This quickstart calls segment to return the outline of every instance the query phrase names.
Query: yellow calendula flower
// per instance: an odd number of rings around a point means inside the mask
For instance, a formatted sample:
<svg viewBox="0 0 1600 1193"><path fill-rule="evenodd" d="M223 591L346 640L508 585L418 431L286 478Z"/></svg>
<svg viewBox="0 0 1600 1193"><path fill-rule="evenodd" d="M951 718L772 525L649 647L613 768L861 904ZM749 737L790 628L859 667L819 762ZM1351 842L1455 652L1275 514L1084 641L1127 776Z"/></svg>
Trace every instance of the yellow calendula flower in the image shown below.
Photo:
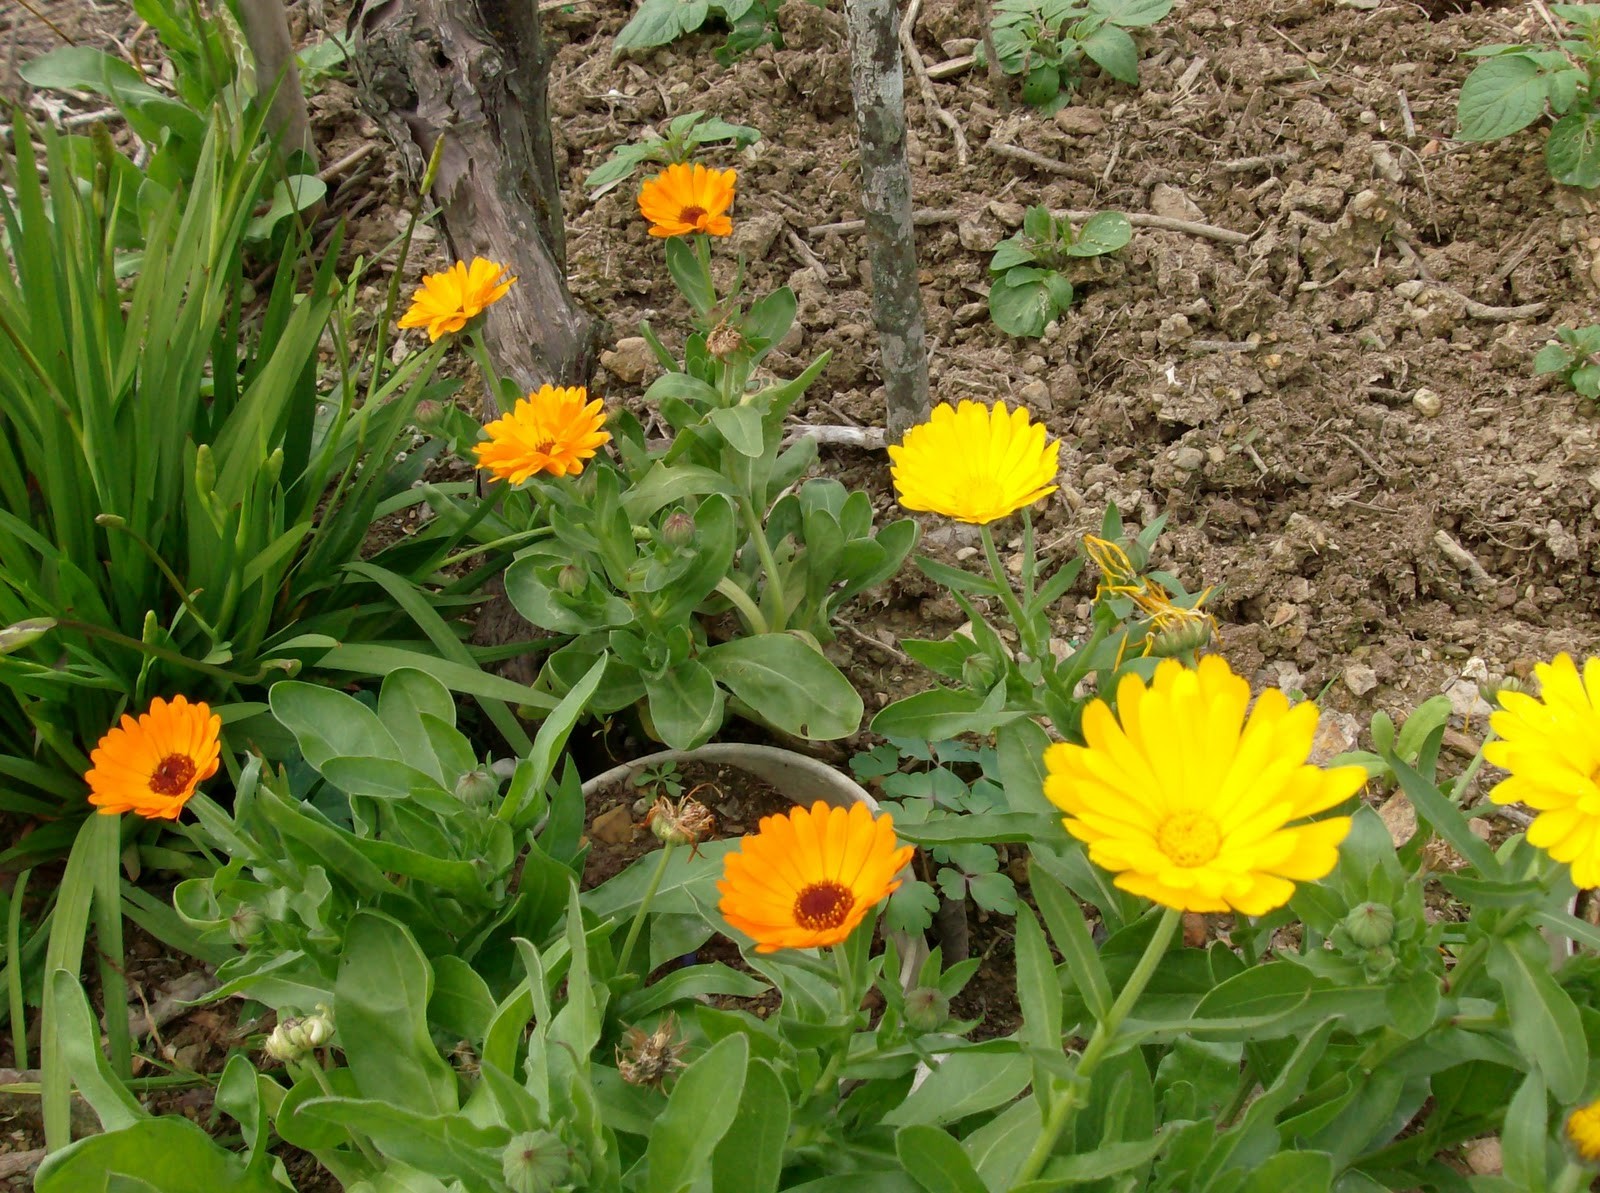
<svg viewBox="0 0 1600 1193"><path fill-rule="evenodd" d="M431 341L437 341L442 335L459 331L474 317L504 296L517 279L506 275L505 266L477 256L470 265L459 261L442 273L426 275L412 298L411 306L398 322L400 328L426 328Z"/></svg>
<svg viewBox="0 0 1600 1193"><path fill-rule="evenodd" d="M719 171L697 164L675 163L643 182L638 199L640 211L651 224L649 235L664 238L700 232L727 237L732 231L732 221L727 215L735 196L736 171L731 169Z"/></svg>
<svg viewBox="0 0 1600 1193"><path fill-rule="evenodd" d="M170 703L158 696L137 720L124 714L119 726L107 731L91 754L92 768L85 776L90 788L89 803L108 816L130 811L146 818L175 820L200 783L217 773L220 755L220 718L203 702L191 704L184 695L176 695Z"/></svg>
<svg viewBox="0 0 1600 1193"><path fill-rule="evenodd" d="M1003 401L989 407L964 399L955 408L944 402L934 408L929 421L910 429L901 444L888 446L892 478L901 505L908 510L933 512L964 522L983 525L1005 517L1055 492L1061 441L1048 442L1044 425L1032 422L1025 408L1008 409Z"/></svg>
<svg viewBox="0 0 1600 1193"><path fill-rule="evenodd" d="M874 816L866 804L856 803L847 811L818 801L809 809L797 806L789 814L763 817L757 833L743 838L740 849L725 856L719 909L730 925L756 940L758 953L833 945L844 941L872 908L900 886L896 876L913 854L913 846L898 846L889 814Z"/></svg>
<svg viewBox="0 0 1600 1193"><path fill-rule="evenodd" d="M1594 1101L1578 1108L1569 1115L1565 1124L1566 1136L1581 1159L1590 1164L1600 1164L1600 1101Z"/></svg>
<svg viewBox="0 0 1600 1193"><path fill-rule="evenodd" d="M1116 689L1116 715L1102 699L1086 707L1082 724L1085 745L1055 744L1046 751L1045 795L1068 814L1063 823L1071 834L1086 843L1091 861L1114 874L1116 886L1163 905L1187 911L1261 915L1288 902L1296 883L1323 878L1336 866L1338 847L1351 827L1348 817L1301 823L1352 796L1365 783L1365 770L1355 765L1326 770L1307 763L1319 714L1312 703L1291 706L1281 692L1269 689L1250 710L1250 687L1218 656L1207 656L1194 671L1169 658L1160 663L1149 687L1136 675L1126 675Z"/></svg>
<svg viewBox="0 0 1600 1193"><path fill-rule="evenodd" d="M1485 746L1484 757L1510 773L1490 791L1490 799L1497 804L1523 803L1538 813L1526 834L1528 842L1548 852L1553 859L1570 864L1573 883L1582 889L1600 886L1600 658L1587 658L1581 672L1569 655L1560 653L1552 662L1535 665L1541 696L1503 689L1499 694L1500 710L1491 715L1490 724L1500 739Z"/></svg>
<svg viewBox="0 0 1600 1193"><path fill-rule="evenodd" d="M547 384L518 402L510 413L484 427L489 439L474 446L479 467L490 472L494 478L517 484L540 472L559 477L581 473L585 461L612 437L602 428L606 419L601 399L589 401L584 387L554 387Z"/></svg>

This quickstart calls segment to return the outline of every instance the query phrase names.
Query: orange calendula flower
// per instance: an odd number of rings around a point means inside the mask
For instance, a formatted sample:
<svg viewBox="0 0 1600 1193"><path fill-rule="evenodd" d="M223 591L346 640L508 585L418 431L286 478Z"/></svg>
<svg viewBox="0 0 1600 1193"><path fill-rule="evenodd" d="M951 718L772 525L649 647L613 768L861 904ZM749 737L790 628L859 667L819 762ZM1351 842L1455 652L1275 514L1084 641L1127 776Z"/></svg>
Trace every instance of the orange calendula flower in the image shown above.
<svg viewBox="0 0 1600 1193"><path fill-rule="evenodd" d="M734 201L736 173L733 169L717 171L698 164L674 163L643 183L638 200L641 212L651 224L650 235L665 238L701 232L727 237L732 231L732 221L726 214Z"/></svg>
<svg viewBox="0 0 1600 1193"><path fill-rule="evenodd" d="M477 256L470 265L459 261L442 273L425 275L421 285L413 296L411 306L398 322L400 328L426 328L431 341L437 341L441 335L460 331L472 318L503 297L517 278L506 275L506 266Z"/></svg>
<svg viewBox="0 0 1600 1193"><path fill-rule="evenodd" d="M89 802L108 816L130 811L147 818L175 820L200 783L214 775L219 767L221 722L205 702L191 703L181 694L169 703L158 696L138 719L124 715L119 726L107 731L91 754L93 766L85 775L91 790Z"/></svg>
<svg viewBox="0 0 1600 1193"><path fill-rule="evenodd" d="M1308 763L1318 719L1317 706L1306 702L1291 707L1281 691L1268 690L1250 708L1250 686L1219 657L1207 656L1191 671L1172 658L1162 661L1148 685L1136 675L1124 675L1117 688L1115 714L1104 700L1095 700L1083 711L1083 745L1057 743L1046 750L1044 795L1066 813L1065 829L1087 845L1090 861L1115 874L1115 886L1171 908L1201 913L1230 911L1257 917L1289 901L1297 883L1318 880L1332 871L1351 822L1348 817L1308 820L1351 797L1365 783L1366 773L1359 765L1324 769Z"/></svg>
<svg viewBox="0 0 1600 1193"><path fill-rule="evenodd" d="M756 834L744 837L740 850L725 856L719 909L729 924L754 939L759 953L839 944L847 938L871 909L901 885L896 876L912 856L913 846L898 846L890 814L874 816L866 804L856 803L847 810L818 801L809 809L797 806L788 814L763 817Z"/></svg>
<svg viewBox="0 0 1600 1193"><path fill-rule="evenodd" d="M580 474L585 462L612 437L602 429L606 417L601 399L589 401L584 387L554 387L548 384L517 402L512 412L485 426L488 439L474 447L479 467L490 472L495 478L517 484L543 471L557 477Z"/></svg>

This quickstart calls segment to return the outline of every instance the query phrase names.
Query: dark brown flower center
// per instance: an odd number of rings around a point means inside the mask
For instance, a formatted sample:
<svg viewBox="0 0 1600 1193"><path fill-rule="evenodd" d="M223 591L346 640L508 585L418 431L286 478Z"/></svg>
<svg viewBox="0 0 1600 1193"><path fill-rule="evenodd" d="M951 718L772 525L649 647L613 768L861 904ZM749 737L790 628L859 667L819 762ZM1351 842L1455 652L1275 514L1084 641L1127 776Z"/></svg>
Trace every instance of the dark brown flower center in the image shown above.
<svg viewBox="0 0 1600 1193"><path fill-rule="evenodd" d="M803 928L814 931L838 927L843 924L854 904L854 896L848 887L835 881L826 881L809 885L796 896L793 913L797 923Z"/></svg>
<svg viewBox="0 0 1600 1193"><path fill-rule="evenodd" d="M545 438L536 442L534 446L535 453L547 455L551 453L555 443L554 438Z"/></svg>
<svg viewBox="0 0 1600 1193"><path fill-rule="evenodd" d="M175 753L162 758L149 781L150 790L158 795L175 796L183 793L195 775L197 768L194 760L185 754Z"/></svg>
<svg viewBox="0 0 1600 1193"><path fill-rule="evenodd" d="M691 205L681 209L679 218L680 222L697 226L699 221L707 215L706 209Z"/></svg>

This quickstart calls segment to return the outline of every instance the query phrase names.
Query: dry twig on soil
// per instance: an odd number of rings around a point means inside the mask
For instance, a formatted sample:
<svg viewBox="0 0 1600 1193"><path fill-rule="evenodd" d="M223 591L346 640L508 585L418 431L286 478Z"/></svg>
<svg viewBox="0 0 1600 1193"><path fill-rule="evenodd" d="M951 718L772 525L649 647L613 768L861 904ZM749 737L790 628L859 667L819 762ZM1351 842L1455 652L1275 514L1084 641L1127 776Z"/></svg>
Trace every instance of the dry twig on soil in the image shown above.
<svg viewBox="0 0 1600 1193"><path fill-rule="evenodd" d="M910 65L924 103L950 132L954 141L958 167L966 167L968 160L968 144L960 122L940 105L932 87L927 67L915 45L914 36L915 25L920 13L922 0L912 0L899 27L898 39L903 52Z"/></svg>

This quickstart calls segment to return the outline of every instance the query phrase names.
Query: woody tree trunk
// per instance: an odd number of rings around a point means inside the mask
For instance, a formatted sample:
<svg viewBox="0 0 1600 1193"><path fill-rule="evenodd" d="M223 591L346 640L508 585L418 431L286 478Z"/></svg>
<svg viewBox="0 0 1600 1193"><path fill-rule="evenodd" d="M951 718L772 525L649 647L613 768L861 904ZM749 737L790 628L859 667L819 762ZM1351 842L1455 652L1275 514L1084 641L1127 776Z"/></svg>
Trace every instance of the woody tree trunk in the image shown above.
<svg viewBox="0 0 1600 1193"><path fill-rule="evenodd" d="M898 12L895 0L846 0L852 83L862 177L862 202L871 267L874 318L881 344L881 366L886 392L886 425L889 442L898 442L909 428L929 416L928 366L912 217L911 184L905 149L904 87L898 36Z"/></svg>
<svg viewBox="0 0 1600 1193"><path fill-rule="evenodd" d="M582 386L593 374L601 323L576 303L566 286L564 232L547 99L550 60L541 32L538 6L528 0L360 0L350 18L354 62L366 105L398 147L418 180L438 137L445 135L445 146L433 192L452 256L465 260L481 255L503 264L519 279L507 297L488 311L484 336L501 372L529 389L543 383Z"/></svg>

